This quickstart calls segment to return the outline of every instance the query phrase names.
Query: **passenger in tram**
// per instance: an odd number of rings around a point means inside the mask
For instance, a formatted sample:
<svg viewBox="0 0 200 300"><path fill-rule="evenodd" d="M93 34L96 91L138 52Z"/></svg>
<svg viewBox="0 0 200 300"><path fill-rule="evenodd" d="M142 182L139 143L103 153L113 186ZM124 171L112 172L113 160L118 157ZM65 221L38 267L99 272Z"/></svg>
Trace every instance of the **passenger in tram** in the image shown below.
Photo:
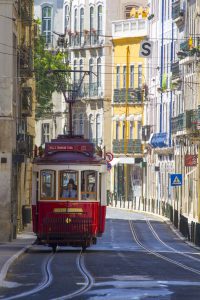
<svg viewBox="0 0 200 300"><path fill-rule="evenodd" d="M67 186L67 188L68 189L64 190L63 189L62 198L76 198L77 196L77 192L74 188L72 183L69 182Z"/></svg>

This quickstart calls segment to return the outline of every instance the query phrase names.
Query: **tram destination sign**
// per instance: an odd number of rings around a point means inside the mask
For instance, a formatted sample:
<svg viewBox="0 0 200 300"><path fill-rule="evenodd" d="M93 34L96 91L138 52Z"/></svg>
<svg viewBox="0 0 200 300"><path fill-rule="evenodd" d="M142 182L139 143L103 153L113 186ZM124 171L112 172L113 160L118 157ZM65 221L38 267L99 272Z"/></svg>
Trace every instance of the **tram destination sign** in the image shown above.
<svg viewBox="0 0 200 300"><path fill-rule="evenodd" d="M93 145L91 144L70 144L58 143L54 144L50 143L49 144L47 143L45 147L45 151L48 152L65 152L63 151L74 152L78 151L81 152L89 152L93 151Z"/></svg>

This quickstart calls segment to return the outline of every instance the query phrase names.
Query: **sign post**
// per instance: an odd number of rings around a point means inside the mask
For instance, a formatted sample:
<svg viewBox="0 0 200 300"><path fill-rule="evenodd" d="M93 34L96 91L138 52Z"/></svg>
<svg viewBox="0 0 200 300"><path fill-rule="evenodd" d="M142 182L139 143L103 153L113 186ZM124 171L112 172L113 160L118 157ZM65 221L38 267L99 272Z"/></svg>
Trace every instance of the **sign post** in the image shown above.
<svg viewBox="0 0 200 300"><path fill-rule="evenodd" d="M151 42L147 40L143 40L140 44L140 48L139 57L150 58L152 57L152 54L153 42Z"/></svg>

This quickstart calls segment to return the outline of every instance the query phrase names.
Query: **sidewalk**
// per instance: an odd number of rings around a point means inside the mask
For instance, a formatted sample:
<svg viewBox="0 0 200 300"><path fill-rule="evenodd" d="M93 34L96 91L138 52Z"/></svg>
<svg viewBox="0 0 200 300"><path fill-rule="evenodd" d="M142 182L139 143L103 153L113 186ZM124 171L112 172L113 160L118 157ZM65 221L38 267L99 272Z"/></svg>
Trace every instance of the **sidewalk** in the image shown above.
<svg viewBox="0 0 200 300"><path fill-rule="evenodd" d="M33 232L28 228L21 233L17 235L17 239L16 239L11 242L0 243L0 287L8 287L10 282L6 282L5 279L9 268L12 263L32 245L36 238Z"/></svg>

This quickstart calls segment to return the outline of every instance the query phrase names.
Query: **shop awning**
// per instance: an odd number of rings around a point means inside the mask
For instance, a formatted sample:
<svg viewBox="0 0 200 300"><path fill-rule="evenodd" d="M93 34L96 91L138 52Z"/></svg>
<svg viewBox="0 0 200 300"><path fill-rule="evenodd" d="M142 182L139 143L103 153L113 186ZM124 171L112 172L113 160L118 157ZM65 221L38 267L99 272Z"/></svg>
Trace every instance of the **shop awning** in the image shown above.
<svg viewBox="0 0 200 300"><path fill-rule="evenodd" d="M134 164L135 162L135 158L131 157L117 157L119 158L115 158L110 162L112 166L119 164Z"/></svg>
<svg viewBox="0 0 200 300"><path fill-rule="evenodd" d="M167 141L167 133L157 133L153 134L150 141L150 145L155 148L161 148L166 147L168 146Z"/></svg>

